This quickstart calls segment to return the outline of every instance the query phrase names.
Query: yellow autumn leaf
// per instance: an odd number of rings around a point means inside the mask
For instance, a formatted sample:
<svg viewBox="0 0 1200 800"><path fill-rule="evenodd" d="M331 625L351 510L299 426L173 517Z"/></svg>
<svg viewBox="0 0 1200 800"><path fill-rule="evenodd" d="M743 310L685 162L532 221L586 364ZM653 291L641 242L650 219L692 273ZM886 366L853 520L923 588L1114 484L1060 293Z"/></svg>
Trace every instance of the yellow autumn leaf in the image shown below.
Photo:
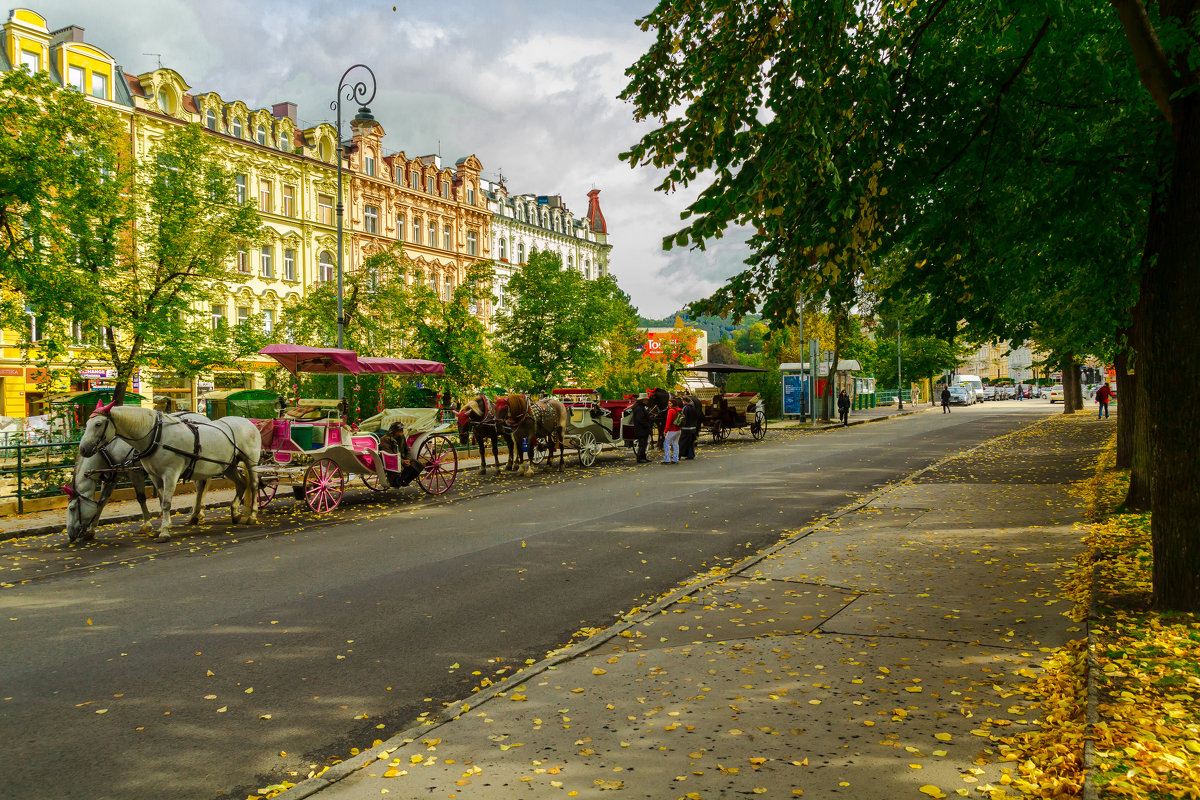
<svg viewBox="0 0 1200 800"><path fill-rule="evenodd" d="M945 793L936 786L931 784L927 784L919 788L920 792L934 798L938 799L948 797Z"/></svg>

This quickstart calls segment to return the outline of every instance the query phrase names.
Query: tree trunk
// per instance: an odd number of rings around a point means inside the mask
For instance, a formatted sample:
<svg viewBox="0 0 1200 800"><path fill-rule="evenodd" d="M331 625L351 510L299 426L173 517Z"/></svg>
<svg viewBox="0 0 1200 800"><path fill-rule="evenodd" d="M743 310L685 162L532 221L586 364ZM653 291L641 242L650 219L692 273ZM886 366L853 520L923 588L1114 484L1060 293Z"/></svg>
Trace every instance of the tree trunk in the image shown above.
<svg viewBox="0 0 1200 800"><path fill-rule="evenodd" d="M1200 405L1189 395L1196 376L1200 374L1200 296L1200 98L1192 95L1174 100L1174 159L1165 214L1165 236L1156 266L1150 271L1146 313L1148 321L1143 398L1152 418L1154 474L1151 488L1154 598L1157 608L1191 612L1200 611L1200 536L1197 531L1200 509Z"/></svg>
<svg viewBox="0 0 1200 800"><path fill-rule="evenodd" d="M1152 417L1145 393L1144 359L1139 358L1138 367L1141 371L1130 375L1128 380L1132 383L1132 407L1126 397L1128 393L1123 384L1118 384L1118 419L1129 415L1133 424L1133 446L1131 454L1130 483L1124 505L1127 510L1137 512L1150 510L1151 506L1151 492L1153 481L1153 432Z"/></svg>
<svg viewBox="0 0 1200 800"><path fill-rule="evenodd" d="M1117 415L1117 445L1116 466L1119 470L1132 468L1134 441L1134 409L1136 405L1136 392L1131 385L1134 379L1128 371L1129 357L1129 349L1127 348L1116 355L1114 362L1120 404Z"/></svg>
<svg viewBox="0 0 1200 800"><path fill-rule="evenodd" d="M1061 384L1063 391L1063 414L1073 414L1077 409L1075 401L1076 394L1073 389L1073 384L1078 382L1078 371L1073 353L1068 353L1063 356L1060 366L1062 377Z"/></svg>

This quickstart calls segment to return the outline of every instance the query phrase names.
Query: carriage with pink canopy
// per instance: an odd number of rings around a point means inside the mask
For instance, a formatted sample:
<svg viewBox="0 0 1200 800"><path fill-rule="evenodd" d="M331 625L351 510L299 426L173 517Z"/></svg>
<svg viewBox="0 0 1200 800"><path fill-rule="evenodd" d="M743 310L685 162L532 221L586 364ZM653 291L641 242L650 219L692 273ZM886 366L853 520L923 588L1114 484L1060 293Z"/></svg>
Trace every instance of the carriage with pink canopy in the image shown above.
<svg viewBox="0 0 1200 800"><path fill-rule="evenodd" d="M443 421L438 409L386 409L353 428L347 425L338 401L300 400L276 419L264 420L258 425L263 441L263 458L258 470L260 478L259 505L263 506L274 497L280 485L286 485L316 513L326 513L339 506L348 480L357 477L374 492L405 486L414 481L430 496L447 493L455 481L459 461L452 441L444 432L452 425ZM363 357L350 350L273 343L260 350L294 374L386 374L407 376L444 375L445 364L427 360Z"/></svg>

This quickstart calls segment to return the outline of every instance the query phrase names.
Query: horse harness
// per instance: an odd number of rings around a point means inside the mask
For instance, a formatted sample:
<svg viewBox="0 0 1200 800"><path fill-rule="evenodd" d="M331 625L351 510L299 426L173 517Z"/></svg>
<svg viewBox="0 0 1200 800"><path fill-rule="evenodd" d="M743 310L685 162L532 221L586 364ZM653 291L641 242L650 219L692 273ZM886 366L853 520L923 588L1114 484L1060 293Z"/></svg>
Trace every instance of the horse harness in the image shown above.
<svg viewBox="0 0 1200 800"><path fill-rule="evenodd" d="M136 451L131 449L130 454L119 463L107 448L116 440L110 440L99 447L97 451L104 459L108 466L101 468L89 470L84 475L95 478L100 484L116 483L118 473L131 471L140 468L135 466L137 460ZM98 506L99 502L78 492L75 486L74 476L72 476L70 499L84 500Z"/></svg>
<svg viewBox="0 0 1200 800"><path fill-rule="evenodd" d="M179 477L180 481L187 482L192 478L197 462L204 461L222 465L225 469L234 466L240 458L245 459L245 454L236 444L228 432L222 428L206 422L196 422L190 419L176 417L172 420L174 424L182 424L190 430L193 436L193 448L190 452L162 443L161 439L164 420L162 411L157 411L154 425L151 432L151 441L142 452L134 448L131 453L130 459L140 460L149 457L160 448L187 458L187 465ZM200 455L200 433L199 429L201 425L220 432L229 442L233 450L233 458L227 462ZM109 417L108 422L113 424L115 433L115 425Z"/></svg>

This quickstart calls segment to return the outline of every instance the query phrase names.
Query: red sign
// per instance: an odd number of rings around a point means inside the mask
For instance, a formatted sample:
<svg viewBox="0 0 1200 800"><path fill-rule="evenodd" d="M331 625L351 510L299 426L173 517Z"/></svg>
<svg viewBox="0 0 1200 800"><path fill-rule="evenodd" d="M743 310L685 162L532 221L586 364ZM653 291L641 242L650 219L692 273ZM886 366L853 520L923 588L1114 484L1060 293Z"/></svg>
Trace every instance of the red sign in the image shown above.
<svg viewBox="0 0 1200 800"><path fill-rule="evenodd" d="M0 377L21 377L23 374L22 368L18 367L0 367Z"/></svg>
<svg viewBox="0 0 1200 800"><path fill-rule="evenodd" d="M644 356L661 360L664 356L664 348L669 348L673 345L679 346L680 337L673 331L668 332L647 332L647 342ZM699 352L698 343L693 341L690 347L690 353L685 360L689 363L698 363L702 360Z"/></svg>

